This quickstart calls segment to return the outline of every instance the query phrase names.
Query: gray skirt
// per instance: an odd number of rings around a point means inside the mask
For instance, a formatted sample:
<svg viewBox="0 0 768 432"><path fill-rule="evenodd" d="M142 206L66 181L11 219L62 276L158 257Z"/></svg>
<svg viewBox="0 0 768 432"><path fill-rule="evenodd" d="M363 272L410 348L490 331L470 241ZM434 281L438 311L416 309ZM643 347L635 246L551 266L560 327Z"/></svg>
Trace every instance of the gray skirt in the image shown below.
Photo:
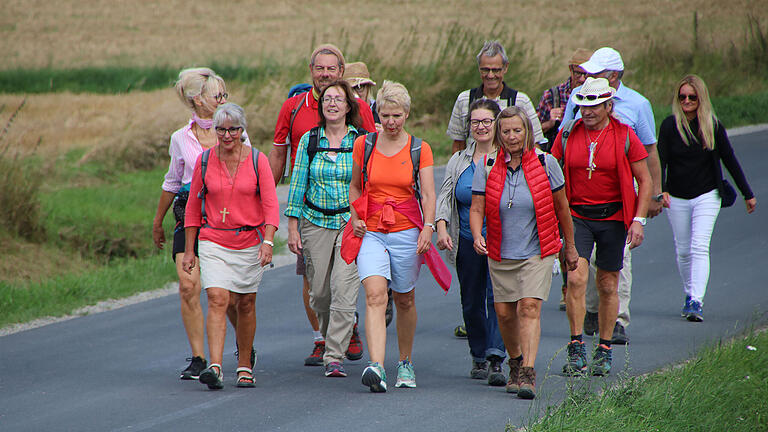
<svg viewBox="0 0 768 432"><path fill-rule="evenodd" d="M245 249L235 250L223 247L211 241L200 240L199 245L199 256L202 288L207 289L213 287L223 288L233 292L243 294L256 293L262 278L264 270L259 261L258 256L260 245L253 246Z"/></svg>

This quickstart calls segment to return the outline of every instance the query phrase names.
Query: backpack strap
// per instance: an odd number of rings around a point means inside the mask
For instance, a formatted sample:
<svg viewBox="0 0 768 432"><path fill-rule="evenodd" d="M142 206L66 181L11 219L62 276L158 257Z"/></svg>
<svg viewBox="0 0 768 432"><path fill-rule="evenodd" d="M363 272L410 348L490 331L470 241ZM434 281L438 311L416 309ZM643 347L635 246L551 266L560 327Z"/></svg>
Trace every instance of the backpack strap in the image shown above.
<svg viewBox="0 0 768 432"><path fill-rule="evenodd" d="M348 212L349 210L349 206L335 209L325 209L318 206L313 203L308 199L307 194L310 184L310 173L312 162L318 151L319 152L326 152L349 153L353 151L353 148L318 148L319 138L319 126L316 126L309 131L309 136L307 150L308 157L307 172L307 181L304 198L304 203L310 208L327 216L332 216ZM358 132L355 137L356 138L361 135Z"/></svg>
<svg viewBox="0 0 768 432"><path fill-rule="evenodd" d="M567 121L562 129L561 142L562 151L561 166L565 165L565 160L567 141L577 120L573 119Z"/></svg>
<svg viewBox="0 0 768 432"><path fill-rule="evenodd" d="M291 138L295 119L302 106L307 100L309 93L310 92L306 92L303 97L299 97L298 101L292 110L289 125L289 130L286 139L286 143L288 147L288 151L286 157L286 164L284 172L284 179L289 178L292 170L290 154L291 152Z"/></svg>
<svg viewBox="0 0 768 432"><path fill-rule="evenodd" d="M364 149L364 154L362 170L363 180L363 187L364 189L368 181L368 173L367 166L376 144L378 134L374 132L366 134Z"/></svg>
<svg viewBox="0 0 768 432"><path fill-rule="evenodd" d="M256 177L256 192L257 196L260 192L259 177L258 163L259 151L256 147L252 147L252 161L253 167Z"/></svg>
<svg viewBox="0 0 768 432"><path fill-rule="evenodd" d="M198 194L198 198L201 199L201 218L204 224L207 224L207 217L205 209L205 197L207 193L207 187L205 181L206 174L209 157L210 157L211 149L207 149L202 153L201 160L201 170L202 188Z"/></svg>
<svg viewBox="0 0 768 432"><path fill-rule="evenodd" d="M419 177L420 157L422 145L423 140L419 138L411 136L410 156L412 163L412 171L413 187L417 200L421 201L421 198L419 182Z"/></svg>
<svg viewBox="0 0 768 432"><path fill-rule="evenodd" d="M552 95L552 107L555 108L559 107L560 103L560 96L558 86L555 86L550 89L550 91Z"/></svg>
<svg viewBox="0 0 768 432"><path fill-rule="evenodd" d="M509 87L505 84L503 84L503 88L500 97L507 100L507 106L510 107L515 106L516 102L516 98L518 93L517 90L513 89Z"/></svg>

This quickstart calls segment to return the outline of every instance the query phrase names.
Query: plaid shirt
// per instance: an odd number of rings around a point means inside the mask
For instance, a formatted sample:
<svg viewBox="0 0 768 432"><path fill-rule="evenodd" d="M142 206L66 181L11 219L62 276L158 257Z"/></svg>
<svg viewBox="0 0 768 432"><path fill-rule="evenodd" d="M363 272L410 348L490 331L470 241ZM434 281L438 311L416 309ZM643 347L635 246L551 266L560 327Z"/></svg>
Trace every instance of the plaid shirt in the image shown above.
<svg viewBox="0 0 768 432"><path fill-rule="evenodd" d="M353 160L351 151L344 153L336 153L336 160L331 159L327 152L317 152L312 162L312 166L308 167L309 160L307 149L309 142L309 131L301 137L297 151L296 158L291 177L287 208L284 213L288 217L304 218L315 225L329 229L340 229L350 218L349 212L328 216L306 206L304 201L305 195L312 204L324 209L335 209L349 206L349 185L351 180ZM342 140L341 147L352 149L358 131L353 126L348 125L347 133ZM320 128L318 136L318 148L328 148L329 144L324 128Z"/></svg>
<svg viewBox="0 0 768 432"><path fill-rule="evenodd" d="M554 109L554 98L551 89L546 89L541 98L537 110L539 119L542 123L550 120L550 112L553 107ZM569 77L565 82L558 85L557 87L559 94L560 107L565 107L569 99L572 90L571 85L571 78Z"/></svg>

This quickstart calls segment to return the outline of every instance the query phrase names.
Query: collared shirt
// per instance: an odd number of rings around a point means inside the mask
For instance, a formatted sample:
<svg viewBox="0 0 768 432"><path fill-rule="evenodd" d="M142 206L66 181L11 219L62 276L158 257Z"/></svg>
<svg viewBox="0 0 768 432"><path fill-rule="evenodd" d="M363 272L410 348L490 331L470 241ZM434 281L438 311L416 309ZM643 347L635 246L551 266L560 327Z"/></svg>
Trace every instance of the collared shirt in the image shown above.
<svg viewBox="0 0 768 432"><path fill-rule="evenodd" d="M550 120L550 112L554 107L555 109L552 88L545 90L540 100L537 110L540 121L545 122ZM567 103L571 93L571 78L569 77L566 81L556 86L559 96L560 105Z"/></svg>
<svg viewBox="0 0 768 432"><path fill-rule="evenodd" d="M315 155L310 168L307 150L309 142L309 131L301 137L296 155L296 160L291 179L288 200L288 205L284 213L288 217L304 218L315 225L329 229L339 229L350 219L349 211L335 215L326 215L307 206L304 201L305 195L311 203L321 208L331 210L349 206L349 185L351 180L353 160L351 151L347 152L339 152L332 158L327 151L318 151ZM346 134L343 138L340 148L352 149L357 135L357 131L354 126L348 125ZM324 128L320 128L318 135L318 148L329 148L329 141L326 136Z"/></svg>
<svg viewBox="0 0 768 432"><path fill-rule="evenodd" d="M620 83L618 88L614 96L614 112L622 123L630 126L635 132L644 145L651 145L657 142L656 135L655 122L650 102L638 92ZM574 104L573 95L579 91L581 86L574 88L568 101L560 129L570 120L581 118L581 114L578 110L574 115L574 108L578 106Z"/></svg>

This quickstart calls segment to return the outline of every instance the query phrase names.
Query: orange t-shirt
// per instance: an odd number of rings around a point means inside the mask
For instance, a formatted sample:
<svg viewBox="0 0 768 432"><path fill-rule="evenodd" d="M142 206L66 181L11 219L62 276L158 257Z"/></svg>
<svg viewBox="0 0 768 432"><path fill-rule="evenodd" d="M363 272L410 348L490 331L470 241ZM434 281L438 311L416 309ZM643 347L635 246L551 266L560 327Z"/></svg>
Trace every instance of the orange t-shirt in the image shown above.
<svg viewBox="0 0 768 432"><path fill-rule="evenodd" d="M391 197L398 202L407 200L413 196L414 192L412 185L413 167L410 154L410 143L413 137L409 136L408 142L399 152L392 156L386 156L382 154L375 148L368 162L368 184L363 187L368 187L369 199L376 202L382 202ZM401 214L395 211L395 224L386 232L396 232L417 227ZM353 159L362 169L365 143L365 136L361 136L354 142ZM424 141L421 149L419 165L420 169L433 165L433 156L430 146ZM377 231L381 210L369 215L366 222L368 230Z"/></svg>

